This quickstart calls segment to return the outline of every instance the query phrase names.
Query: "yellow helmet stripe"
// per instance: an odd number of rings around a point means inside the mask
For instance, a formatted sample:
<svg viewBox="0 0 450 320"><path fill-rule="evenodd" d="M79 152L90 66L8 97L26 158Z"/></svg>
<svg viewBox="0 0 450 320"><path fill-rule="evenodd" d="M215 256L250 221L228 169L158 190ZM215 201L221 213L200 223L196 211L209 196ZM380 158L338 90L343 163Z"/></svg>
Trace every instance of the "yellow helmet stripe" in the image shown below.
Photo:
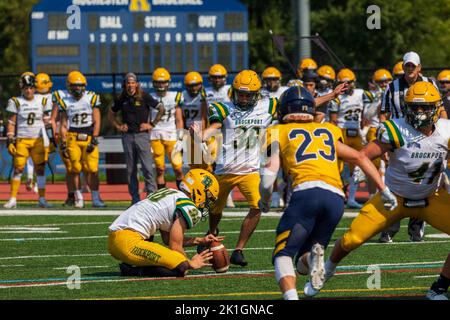
<svg viewBox="0 0 450 320"><path fill-rule="evenodd" d="M283 250L286 246L286 241L281 242L279 245L277 245L273 253L273 257L274 256L280 251Z"/></svg>

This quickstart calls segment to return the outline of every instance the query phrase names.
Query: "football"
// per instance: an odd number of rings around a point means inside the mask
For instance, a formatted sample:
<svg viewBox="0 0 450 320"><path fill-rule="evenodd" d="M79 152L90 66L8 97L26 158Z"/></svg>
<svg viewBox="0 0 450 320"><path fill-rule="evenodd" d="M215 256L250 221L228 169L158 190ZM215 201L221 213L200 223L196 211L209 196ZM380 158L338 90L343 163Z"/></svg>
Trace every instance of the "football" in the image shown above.
<svg viewBox="0 0 450 320"><path fill-rule="evenodd" d="M210 246L210 251L213 252L212 263L212 267L216 272L217 273L223 273L227 272L229 267L230 261L228 253L223 243L217 241L213 241Z"/></svg>

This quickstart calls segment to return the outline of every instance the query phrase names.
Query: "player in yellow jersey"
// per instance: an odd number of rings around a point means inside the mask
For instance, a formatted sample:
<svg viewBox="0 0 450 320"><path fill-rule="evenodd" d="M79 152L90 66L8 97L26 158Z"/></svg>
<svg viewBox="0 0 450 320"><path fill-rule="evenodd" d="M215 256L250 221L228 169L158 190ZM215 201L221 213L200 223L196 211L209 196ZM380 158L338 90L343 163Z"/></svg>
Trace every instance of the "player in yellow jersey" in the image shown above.
<svg viewBox="0 0 450 320"><path fill-rule="evenodd" d="M340 129L329 123L314 123L315 103L313 96L303 87L292 87L281 95L278 116L278 124L267 129L266 151L269 158L261 173L260 195L259 207L264 212L268 212L273 183L282 162L283 170L289 174L293 182L293 193L288 207L285 211L277 227L273 263L275 267L275 277L286 300L297 300L296 278L292 258L297 257L297 270L301 275L309 272L311 285L317 290L322 287L324 280L324 251L344 211L344 196L337 157L360 166L370 179L374 181L378 189L382 191L383 202L393 207L397 206L396 199L385 185L372 162L365 156L343 143L343 137Z"/></svg>

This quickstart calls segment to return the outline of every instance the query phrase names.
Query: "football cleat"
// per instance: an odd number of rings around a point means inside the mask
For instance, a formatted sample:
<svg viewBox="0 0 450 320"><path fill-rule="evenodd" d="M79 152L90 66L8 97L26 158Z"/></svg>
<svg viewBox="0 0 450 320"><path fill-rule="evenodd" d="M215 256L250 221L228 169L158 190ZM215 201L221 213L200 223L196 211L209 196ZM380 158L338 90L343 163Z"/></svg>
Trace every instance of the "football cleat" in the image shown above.
<svg viewBox="0 0 450 320"><path fill-rule="evenodd" d="M243 267L247 266L248 262L246 261L242 252L243 251L239 249L235 249L237 250L234 250L230 258L230 263L232 264L239 265Z"/></svg>
<svg viewBox="0 0 450 320"><path fill-rule="evenodd" d="M382 232L380 237L379 240L380 243L393 243L393 240L391 236L387 233L386 232Z"/></svg>
<svg viewBox="0 0 450 320"><path fill-rule="evenodd" d="M447 301L449 300L447 296L446 291L441 288L434 288L432 287L427 293L426 298L430 300L441 301Z"/></svg>
<svg viewBox="0 0 450 320"><path fill-rule="evenodd" d="M318 243L315 243L312 247L310 254L308 258L309 267L310 281L311 285L315 290L319 291L323 286L325 281L324 254L324 247Z"/></svg>
<svg viewBox="0 0 450 320"><path fill-rule="evenodd" d="M17 202L16 198L10 198L8 202L3 205L3 207L9 209L18 207L17 206Z"/></svg>
<svg viewBox="0 0 450 320"><path fill-rule="evenodd" d="M98 208L102 208L107 207L105 203L100 199L93 199L92 202L92 206Z"/></svg>
<svg viewBox="0 0 450 320"><path fill-rule="evenodd" d="M312 297L318 294L319 292L319 290L315 290L312 286L310 281L307 281L304 286L304 294L309 297Z"/></svg>
<svg viewBox="0 0 450 320"><path fill-rule="evenodd" d="M53 206L47 202L45 198L41 197L40 197L38 201L38 206L41 208L50 208Z"/></svg>
<svg viewBox="0 0 450 320"><path fill-rule="evenodd" d="M73 207L75 204L75 199L70 197L68 197L64 203L63 206Z"/></svg>
<svg viewBox="0 0 450 320"><path fill-rule="evenodd" d="M84 208L84 200L82 199L76 199L74 203L74 207L77 208Z"/></svg>

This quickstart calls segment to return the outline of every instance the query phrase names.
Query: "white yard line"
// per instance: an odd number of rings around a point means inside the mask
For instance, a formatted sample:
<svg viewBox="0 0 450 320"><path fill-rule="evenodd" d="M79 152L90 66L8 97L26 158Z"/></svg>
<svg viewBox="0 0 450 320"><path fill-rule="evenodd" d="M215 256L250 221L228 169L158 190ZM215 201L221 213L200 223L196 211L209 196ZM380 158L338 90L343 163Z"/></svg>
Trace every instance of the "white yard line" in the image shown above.
<svg viewBox="0 0 450 320"><path fill-rule="evenodd" d="M4 210L0 210L0 216L117 216L126 210L45 210L39 209L33 210L25 209L6 209ZM229 211L225 211L223 214L224 217L244 217L248 214L248 210L243 211L239 211L235 212ZM280 212L269 212L262 214L262 217L281 217L282 213ZM344 217L355 217L359 212L354 212L346 211L344 213Z"/></svg>

